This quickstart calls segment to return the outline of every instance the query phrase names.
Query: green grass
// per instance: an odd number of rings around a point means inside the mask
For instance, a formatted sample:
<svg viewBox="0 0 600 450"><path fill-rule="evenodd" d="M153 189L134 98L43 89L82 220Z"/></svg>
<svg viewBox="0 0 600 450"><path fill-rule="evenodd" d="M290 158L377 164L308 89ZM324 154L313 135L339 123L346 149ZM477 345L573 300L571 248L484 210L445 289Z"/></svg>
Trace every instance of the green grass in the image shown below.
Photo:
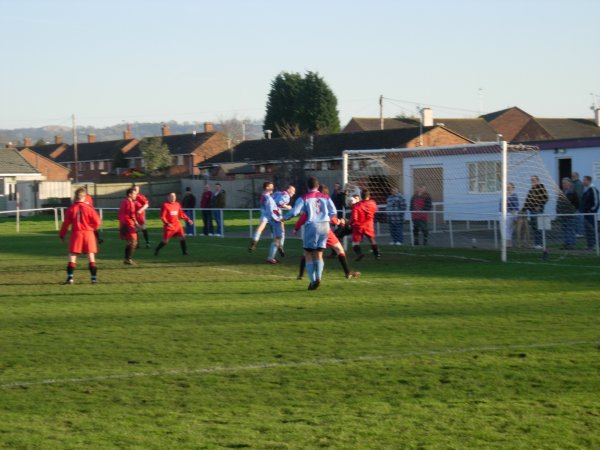
<svg viewBox="0 0 600 450"><path fill-rule="evenodd" d="M307 292L307 281L295 281L300 244L290 238L285 262L277 267L263 264L268 241L264 240L255 255L246 251L247 239L190 238L190 256L183 258L176 241L164 248L159 259L143 248L136 253L137 267L122 266L123 246L114 231L107 231L99 256L99 285L90 285L85 259L79 262L74 286L63 286L66 251L49 222L39 218L23 222L21 234L14 234L14 222L0 220L0 447L21 449L131 448L144 449L223 448L354 448L358 449L403 448L600 448L600 304L598 291L600 267L594 257L563 264L500 264L496 253L426 249L413 250L383 247L384 258L351 264L364 274L359 280L344 280L337 260L327 260L323 284L319 291Z"/></svg>

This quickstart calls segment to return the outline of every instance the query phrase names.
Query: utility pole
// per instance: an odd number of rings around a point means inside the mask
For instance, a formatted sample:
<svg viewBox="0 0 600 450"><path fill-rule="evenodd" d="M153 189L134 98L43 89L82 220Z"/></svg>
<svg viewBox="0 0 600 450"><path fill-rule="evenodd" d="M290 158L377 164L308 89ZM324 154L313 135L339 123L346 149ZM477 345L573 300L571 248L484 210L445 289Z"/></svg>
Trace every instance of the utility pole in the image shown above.
<svg viewBox="0 0 600 450"><path fill-rule="evenodd" d="M480 117L483 113L483 89L481 88L478 89L479 105L479 115Z"/></svg>
<svg viewBox="0 0 600 450"><path fill-rule="evenodd" d="M384 126L383 109L383 95L380 95L379 99L380 111L380 130L384 130Z"/></svg>
<svg viewBox="0 0 600 450"><path fill-rule="evenodd" d="M75 183L78 183L78 149L77 138L76 125L75 116L73 113L72 118L72 135L73 139L74 157L74 161L75 171L74 175Z"/></svg>

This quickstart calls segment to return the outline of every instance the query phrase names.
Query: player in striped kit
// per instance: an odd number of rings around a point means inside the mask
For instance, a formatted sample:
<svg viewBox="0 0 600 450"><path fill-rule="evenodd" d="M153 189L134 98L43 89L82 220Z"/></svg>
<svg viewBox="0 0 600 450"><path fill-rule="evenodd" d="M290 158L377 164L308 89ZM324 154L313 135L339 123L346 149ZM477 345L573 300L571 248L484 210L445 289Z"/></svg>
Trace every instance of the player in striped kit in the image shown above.
<svg viewBox="0 0 600 450"><path fill-rule="evenodd" d="M304 240L303 244L306 261L306 269L310 278L309 290L316 290L320 285L324 266L323 255L323 251L326 247L327 240L330 228L329 224L331 219L336 215L337 211L330 198L326 195L318 191L319 183L317 177L310 177L307 181L307 187L310 191L297 201L294 207L287 215L286 219L299 215L304 212L307 218L305 225Z"/></svg>

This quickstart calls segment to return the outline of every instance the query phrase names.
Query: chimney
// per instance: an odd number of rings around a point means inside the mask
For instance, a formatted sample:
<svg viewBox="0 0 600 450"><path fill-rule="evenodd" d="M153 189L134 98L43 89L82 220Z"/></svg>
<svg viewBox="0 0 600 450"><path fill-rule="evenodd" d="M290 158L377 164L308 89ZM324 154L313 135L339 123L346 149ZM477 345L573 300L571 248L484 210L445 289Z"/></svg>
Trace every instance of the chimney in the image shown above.
<svg viewBox="0 0 600 450"><path fill-rule="evenodd" d="M95 143L96 141L96 134L94 133L90 133L87 135L88 139L88 143Z"/></svg>
<svg viewBox="0 0 600 450"><path fill-rule="evenodd" d="M124 140L128 140L132 139L131 131L131 127L130 124L128 124L126 129L123 133L123 138Z"/></svg>
<svg viewBox="0 0 600 450"><path fill-rule="evenodd" d="M265 130L266 139L271 139L272 131L273 130Z"/></svg>
<svg viewBox="0 0 600 450"><path fill-rule="evenodd" d="M163 124L161 128L162 136L169 136L171 135L171 131L169 126L167 124Z"/></svg>
<svg viewBox="0 0 600 450"><path fill-rule="evenodd" d="M24 139L23 146L26 147L31 147L33 145L32 140L32 139L27 137L25 138Z"/></svg>
<svg viewBox="0 0 600 450"><path fill-rule="evenodd" d="M13 142L9 142L4 146L7 148L14 148L14 146Z"/></svg>
<svg viewBox="0 0 600 450"><path fill-rule="evenodd" d="M600 107L598 107L594 109L595 115L595 123L597 127L600 127Z"/></svg>
<svg viewBox="0 0 600 450"><path fill-rule="evenodd" d="M205 122L204 125L204 131L205 133L214 132L214 126L212 122Z"/></svg>
<svg viewBox="0 0 600 450"><path fill-rule="evenodd" d="M422 125L425 127L431 127L434 125L432 109L427 107L428 108L423 108L421 109L421 113Z"/></svg>
<svg viewBox="0 0 600 450"><path fill-rule="evenodd" d="M60 135L55 135L55 144L62 144L63 142L63 137Z"/></svg>

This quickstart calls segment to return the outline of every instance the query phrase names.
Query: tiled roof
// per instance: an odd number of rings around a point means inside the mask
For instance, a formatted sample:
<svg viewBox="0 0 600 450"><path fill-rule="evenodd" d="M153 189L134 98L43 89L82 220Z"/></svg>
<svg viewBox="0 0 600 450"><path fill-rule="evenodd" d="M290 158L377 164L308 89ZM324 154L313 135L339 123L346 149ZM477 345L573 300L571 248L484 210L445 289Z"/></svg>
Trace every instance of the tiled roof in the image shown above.
<svg viewBox="0 0 600 450"><path fill-rule="evenodd" d="M0 148L0 175L21 174L37 174L39 173L19 152L16 148Z"/></svg>
<svg viewBox="0 0 600 450"><path fill-rule="evenodd" d="M28 148L36 153L49 159L52 159L50 155L62 146L66 146L66 144L50 144L46 145L37 146L23 147L18 147L19 151L23 149Z"/></svg>
<svg viewBox="0 0 600 450"><path fill-rule="evenodd" d="M488 142L497 140L497 131L488 123L482 118L451 119L444 118L434 120L434 124L443 124L448 129L475 142Z"/></svg>
<svg viewBox="0 0 600 450"><path fill-rule="evenodd" d="M298 159L300 155L307 159L341 158L343 150L372 149L401 148L420 135L419 127L350 133L343 133L315 136L313 140L312 149L309 139L290 141L281 138L268 140L266 139L245 141L236 146L233 151L233 162L277 161ZM202 162L202 165L225 163L231 162L231 155L228 151ZM426 133L435 127L428 127L422 131Z"/></svg>
<svg viewBox="0 0 600 450"><path fill-rule="evenodd" d="M212 137L218 133L216 132L208 132L206 133L186 134L163 136L159 136L168 147L171 155L181 155L190 154L205 143ZM141 158L142 156L138 145L125 155L128 158ZM141 143L153 138L142 138L139 143Z"/></svg>
<svg viewBox="0 0 600 450"><path fill-rule="evenodd" d="M88 161L111 160L125 147L135 141L133 138L128 140L103 141L91 143L82 143L78 144L77 156L79 161ZM61 163L74 161L74 146L70 145L67 149L54 160Z"/></svg>

